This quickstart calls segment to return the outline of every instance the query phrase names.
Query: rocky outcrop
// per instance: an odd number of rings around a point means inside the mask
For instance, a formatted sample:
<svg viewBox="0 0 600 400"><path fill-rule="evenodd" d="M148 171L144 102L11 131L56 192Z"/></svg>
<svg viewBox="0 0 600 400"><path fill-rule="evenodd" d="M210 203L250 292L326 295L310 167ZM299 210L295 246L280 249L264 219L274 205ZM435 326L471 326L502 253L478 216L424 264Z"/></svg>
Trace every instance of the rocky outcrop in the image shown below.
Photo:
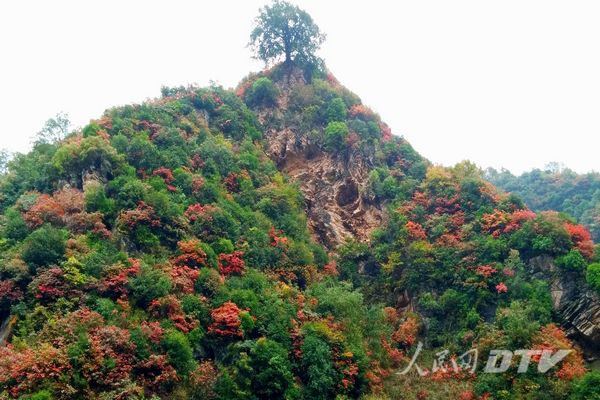
<svg viewBox="0 0 600 400"><path fill-rule="evenodd" d="M260 122L268 126L265 133L268 145L267 152L270 158L277 164L278 168L299 184L300 188L304 195L309 228L315 239L330 249L334 249L348 237L365 242L374 228L382 224L384 216L381 206L376 204L367 194L368 174L372 166L370 160L358 150L345 150L339 152L325 151L315 144L309 133L302 131L296 127L265 123L274 117L281 120L280 110L286 109L291 92L306 84L302 70L294 69L277 83L280 91L277 108L257 111Z"/></svg>
<svg viewBox="0 0 600 400"><path fill-rule="evenodd" d="M269 155L288 176L299 184L305 198L305 207L309 221L309 228L317 240L329 248L334 248L345 240L347 236L363 241L367 240L371 231L382 223L384 212L366 195L369 168L368 161L358 152L341 153L325 152L315 147L305 133L297 132L290 128L267 132L268 150Z"/></svg>
<svg viewBox="0 0 600 400"><path fill-rule="evenodd" d="M600 297L594 292L589 289L580 276L570 273L559 273L550 257L536 257L530 261L530 267L533 274L544 278L549 281L554 307L569 337L577 342L581 347L587 359L595 359L600 357Z"/></svg>

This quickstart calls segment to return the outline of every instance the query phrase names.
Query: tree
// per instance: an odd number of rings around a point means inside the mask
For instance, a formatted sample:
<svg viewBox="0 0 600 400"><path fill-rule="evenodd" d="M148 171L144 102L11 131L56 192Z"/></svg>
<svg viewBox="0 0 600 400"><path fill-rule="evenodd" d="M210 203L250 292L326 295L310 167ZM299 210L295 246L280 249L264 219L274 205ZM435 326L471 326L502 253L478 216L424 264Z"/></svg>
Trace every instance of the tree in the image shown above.
<svg viewBox="0 0 600 400"><path fill-rule="evenodd" d="M69 133L71 125L68 114L59 111L54 118L51 118L46 121L43 127L37 134L35 144L39 144L46 143L53 144L58 142L65 138Z"/></svg>
<svg viewBox="0 0 600 400"><path fill-rule="evenodd" d="M279 93L278 89L275 85L269 78L265 77L261 77L256 80L246 94L246 100L250 105L257 106L275 106L277 101L277 97Z"/></svg>
<svg viewBox="0 0 600 400"><path fill-rule="evenodd" d="M600 293L600 263L594 263L587 266L586 278L587 284L591 287L599 293Z"/></svg>
<svg viewBox="0 0 600 400"><path fill-rule="evenodd" d="M61 230L56 229L46 225L38 229L29 235L25 240L22 253L22 259L32 267L36 268L43 265L50 265L58 262L63 258L66 248L66 232Z"/></svg>
<svg viewBox="0 0 600 400"><path fill-rule="evenodd" d="M325 129L325 148L330 151L341 150L347 136L348 136L349 132L347 125L343 122L330 122Z"/></svg>
<svg viewBox="0 0 600 400"><path fill-rule="evenodd" d="M318 49L325 39L325 35L321 33L318 27L313 21L309 14L288 2L276 0L272 5L268 5L260 9L260 13L255 22L255 27L251 33L249 45L253 50L256 58L268 63L279 60L284 55L286 65L292 62L313 63L318 60L314 53Z"/></svg>

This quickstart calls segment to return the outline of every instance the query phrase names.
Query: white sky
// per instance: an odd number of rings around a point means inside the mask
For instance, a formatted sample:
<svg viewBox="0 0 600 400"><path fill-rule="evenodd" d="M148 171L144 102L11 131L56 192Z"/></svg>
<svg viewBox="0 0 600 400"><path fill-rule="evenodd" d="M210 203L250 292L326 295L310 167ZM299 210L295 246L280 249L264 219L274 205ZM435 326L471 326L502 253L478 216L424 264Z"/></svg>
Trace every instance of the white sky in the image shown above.
<svg viewBox="0 0 600 400"><path fill-rule="evenodd" d="M338 1L308 0L295 2L310 13L328 37L321 54L334 74L386 120L396 134L404 135L419 152L434 162L449 165L467 158L482 166L506 167L517 173L556 160L578 171L600 170L600 8L598 0L540 0ZM69 113L74 125L83 125L111 106L136 102L159 95L161 85L206 84L211 79L231 88L250 71L260 70L261 64L251 60L246 46L253 19L264 0L224 1L21 1L0 1L0 146L13 151L26 151L43 122L61 110Z"/></svg>

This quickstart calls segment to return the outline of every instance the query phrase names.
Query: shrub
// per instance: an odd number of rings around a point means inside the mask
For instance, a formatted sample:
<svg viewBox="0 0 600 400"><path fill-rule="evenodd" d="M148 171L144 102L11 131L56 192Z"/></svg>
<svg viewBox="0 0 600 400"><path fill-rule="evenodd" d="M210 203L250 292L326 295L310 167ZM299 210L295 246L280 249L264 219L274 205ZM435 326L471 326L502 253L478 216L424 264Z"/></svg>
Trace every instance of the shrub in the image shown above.
<svg viewBox="0 0 600 400"><path fill-rule="evenodd" d="M327 107L326 114L326 120L328 123L337 121L342 123L346 119L347 115L347 108L345 102L341 98L337 97L337 98L332 99L329 103Z"/></svg>
<svg viewBox="0 0 600 400"><path fill-rule="evenodd" d="M584 258L578 250L574 250L569 251L566 255L556 258L556 264L560 267L566 270L575 271L581 271L585 270L587 264Z"/></svg>
<svg viewBox="0 0 600 400"><path fill-rule="evenodd" d="M262 77L255 80L250 89L246 95L246 100L250 106L275 106L279 92L276 86L268 77Z"/></svg>
<svg viewBox="0 0 600 400"><path fill-rule="evenodd" d="M581 378L573 384L574 389L572 395L569 399L576 400L600 400L600 372L596 371L591 371L587 373Z"/></svg>
<svg viewBox="0 0 600 400"><path fill-rule="evenodd" d="M347 125L343 122L330 122L325 129L325 148L330 151L340 150L344 146L346 137L348 136L349 132Z"/></svg>
<svg viewBox="0 0 600 400"><path fill-rule="evenodd" d="M168 294L172 287L171 281L165 273L159 269L150 267L146 265L142 265L139 273L129 281L135 299L143 306L147 306L151 301L166 295Z"/></svg>
<svg viewBox="0 0 600 400"><path fill-rule="evenodd" d="M165 335L162 341L162 344L166 351L170 363L181 376L186 376L191 372L194 367L193 354L189 341L184 334L178 331L171 331Z"/></svg>
<svg viewBox="0 0 600 400"><path fill-rule="evenodd" d="M25 240L21 258L31 267L36 268L45 265L50 265L58 263L63 257L66 249L66 232L46 225L31 233Z"/></svg>
<svg viewBox="0 0 600 400"><path fill-rule="evenodd" d="M588 265L587 269L586 278L588 285L599 293L600 293L600 263L595 263Z"/></svg>

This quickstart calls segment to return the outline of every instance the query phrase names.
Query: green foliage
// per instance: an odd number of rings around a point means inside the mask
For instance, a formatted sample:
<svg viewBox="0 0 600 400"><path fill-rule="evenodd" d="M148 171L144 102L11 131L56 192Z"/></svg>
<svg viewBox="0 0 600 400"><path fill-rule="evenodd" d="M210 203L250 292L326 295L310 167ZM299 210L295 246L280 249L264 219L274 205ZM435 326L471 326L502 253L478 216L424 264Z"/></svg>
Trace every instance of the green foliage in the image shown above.
<svg viewBox="0 0 600 400"><path fill-rule="evenodd" d="M273 82L268 77L260 77L253 82L252 85L246 94L246 101L250 106L259 107L263 106L270 107L275 106L276 104L279 91Z"/></svg>
<svg viewBox="0 0 600 400"><path fill-rule="evenodd" d="M283 55L286 63L293 61L299 64L306 63L314 63L316 59L315 53L325 39L325 35L320 32L318 27L307 13L296 6L284 1L277 0L271 5L264 6L255 21L255 27L251 33L249 46L253 49L256 58L260 59L267 63L280 60Z"/></svg>
<svg viewBox="0 0 600 400"><path fill-rule="evenodd" d="M10 208L5 212L4 217L4 221L2 233L2 236L8 239L15 241L19 241L24 239L29 233L29 229L22 217L20 212L13 208Z"/></svg>
<svg viewBox="0 0 600 400"><path fill-rule="evenodd" d="M347 125L343 122L330 122L325 129L325 137L324 142L325 148L329 151L342 151L345 147L345 141L349 133Z"/></svg>
<svg viewBox="0 0 600 400"><path fill-rule="evenodd" d="M600 263L594 263L587 266L586 276L586 280L589 286L595 290L600 293Z"/></svg>
<svg viewBox="0 0 600 400"><path fill-rule="evenodd" d="M545 169L535 169L516 177L507 170L498 171L493 169L486 170L486 178L502 189L515 194L522 198L528 206L537 211L548 210L554 210L566 213L574 217L578 223L588 225L595 241L600 240L600 226L597 222L600 215L600 173L592 172L584 174L578 174L569 169L563 169L559 166L550 164Z"/></svg>
<svg viewBox="0 0 600 400"><path fill-rule="evenodd" d="M324 399L331 398L335 392L335 388L339 378L338 374L335 370L332 361L332 351L329 345L322 339L313 333L305 337L302 347L302 361L304 370L305 388L305 394L306 398L317 399Z"/></svg>
<svg viewBox="0 0 600 400"><path fill-rule="evenodd" d="M187 337L182 333L178 331L171 331L166 334L161 343L165 350L169 360L169 362L182 376L186 376L191 372L194 367L193 352Z"/></svg>
<svg viewBox="0 0 600 400"><path fill-rule="evenodd" d="M342 98L336 97L330 101L327 107L326 112L326 119L328 123L333 122L342 122L346 120L347 114L347 108Z"/></svg>
<svg viewBox="0 0 600 400"><path fill-rule="evenodd" d="M581 379L577 380L574 384L574 389L572 394L569 399L574 400L596 400L600 399L600 371L590 371L584 375Z"/></svg>
<svg viewBox="0 0 600 400"><path fill-rule="evenodd" d="M47 225L32 232L23 242L22 259L34 270L39 267L51 265L57 263L63 258L66 248L66 232Z"/></svg>
<svg viewBox="0 0 600 400"><path fill-rule="evenodd" d="M159 269L151 267L143 264L140 271L136 276L131 279L130 284L133 297L141 306L147 306L151 301L166 295L171 290L172 286L171 281L166 274Z"/></svg>
<svg viewBox="0 0 600 400"><path fill-rule="evenodd" d="M587 263L581 254L578 250L570 250L567 254L556 259L556 263L559 267L569 271L583 271L586 269Z"/></svg>

